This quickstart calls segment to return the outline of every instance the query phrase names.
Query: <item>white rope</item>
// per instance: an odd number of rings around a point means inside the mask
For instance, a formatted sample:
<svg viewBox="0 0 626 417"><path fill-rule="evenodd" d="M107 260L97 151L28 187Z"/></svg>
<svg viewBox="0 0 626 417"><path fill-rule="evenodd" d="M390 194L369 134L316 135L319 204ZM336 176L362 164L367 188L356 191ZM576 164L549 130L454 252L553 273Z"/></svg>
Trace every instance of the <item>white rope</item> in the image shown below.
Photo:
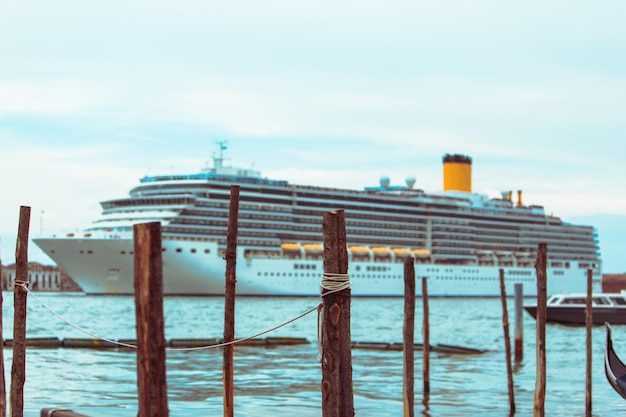
<svg viewBox="0 0 626 417"><path fill-rule="evenodd" d="M203 350L217 348L235 344L264 335L287 325L307 315L320 308L322 304L316 306L296 317L270 329L261 332L254 335L219 344L195 347L183 348L165 348L169 351L188 351ZM100 340L120 346L134 349L138 349L136 345L129 344L98 336L76 325L63 317L48 306L36 296L33 292L28 289L27 285L19 284L17 285L21 286L40 303L43 307L49 311L55 316L72 327L81 332Z"/></svg>
<svg viewBox="0 0 626 417"><path fill-rule="evenodd" d="M45 308L58 318L77 330L88 335L100 340L114 344L120 346L137 349L137 346L120 342L102 337L96 335L86 330L81 328L63 317L48 306L39 299L33 292L28 289L27 285L19 284L18 285L23 287L29 294Z"/></svg>
<svg viewBox="0 0 626 417"><path fill-rule="evenodd" d="M349 274L331 273L324 272L322 280L320 284L322 288L327 290L327 292L321 295L324 296L338 292L351 287L351 282L349 276Z"/></svg>
<svg viewBox="0 0 626 417"><path fill-rule="evenodd" d="M324 272L320 286L327 291L322 293L322 297L347 289L351 288L351 282L348 274ZM322 326L324 314L323 304L320 304L318 311L318 362L321 362L322 358L322 353L323 335Z"/></svg>
<svg viewBox="0 0 626 417"><path fill-rule="evenodd" d="M251 336L219 344L200 347L182 348L169 348L166 350L188 351L208 349L222 347L235 344L243 341L255 338L280 328L297 320L311 313L319 308L319 306L317 306L296 317L273 328L264 331Z"/></svg>

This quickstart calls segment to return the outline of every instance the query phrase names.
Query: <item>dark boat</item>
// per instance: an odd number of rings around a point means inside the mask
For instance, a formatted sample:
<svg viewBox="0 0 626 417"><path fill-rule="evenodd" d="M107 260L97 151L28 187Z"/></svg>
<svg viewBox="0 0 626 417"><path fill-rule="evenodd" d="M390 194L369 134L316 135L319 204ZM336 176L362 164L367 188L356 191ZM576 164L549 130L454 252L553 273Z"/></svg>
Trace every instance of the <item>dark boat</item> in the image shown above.
<svg viewBox="0 0 626 417"><path fill-rule="evenodd" d="M586 321L586 294L558 294L550 297L547 303L547 315L546 322L573 325L585 325ZM623 292L619 293L598 293L592 295L592 321L594 325L601 325L606 322L612 324L626 324L626 293ZM536 319L537 311L537 305L523 307L532 317Z"/></svg>
<svg viewBox="0 0 626 417"><path fill-rule="evenodd" d="M613 348L610 324L606 323L605 324L607 331L607 336L604 365L606 377L610 384L620 396L626 399L626 366L616 354Z"/></svg>

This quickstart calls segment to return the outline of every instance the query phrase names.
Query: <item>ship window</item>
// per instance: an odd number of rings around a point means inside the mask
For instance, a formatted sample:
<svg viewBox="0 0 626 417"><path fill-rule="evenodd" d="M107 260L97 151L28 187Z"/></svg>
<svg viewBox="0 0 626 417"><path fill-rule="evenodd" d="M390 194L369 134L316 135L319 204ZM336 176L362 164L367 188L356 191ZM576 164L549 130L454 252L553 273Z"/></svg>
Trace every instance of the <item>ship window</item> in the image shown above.
<svg viewBox="0 0 626 417"><path fill-rule="evenodd" d="M209 249L205 249L204 252L205 254L209 254L210 252L210 250Z"/></svg>
<svg viewBox="0 0 626 417"><path fill-rule="evenodd" d="M126 253L126 251L121 251L120 253L123 255L127 254Z"/></svg>
<svg viewBox="0 0 626 417"><path fill-rule="evenodd" d="M94 251L90 250L89 249L88 254L93 254L93 252Z"/></svg>
<svg viewBox="0 0 626 417"><path fill-rule="evenodd" d="M582 298L570 298L572 299L567 299L563 300L563 304L586 304L586 300Z"/></svg>
<svg viewBox="0 0 626 417"><path fill-rule="evenodd" d="M196 253L197 250L194 248L192 248L191 251L191 253Z"/></svg>
<svg viewBox="0 0 626 417"><path fill-rule="evenodd" d="M177 248L176 251L177 253L181 253L182 251L182 249L181 248Z"/></svg>

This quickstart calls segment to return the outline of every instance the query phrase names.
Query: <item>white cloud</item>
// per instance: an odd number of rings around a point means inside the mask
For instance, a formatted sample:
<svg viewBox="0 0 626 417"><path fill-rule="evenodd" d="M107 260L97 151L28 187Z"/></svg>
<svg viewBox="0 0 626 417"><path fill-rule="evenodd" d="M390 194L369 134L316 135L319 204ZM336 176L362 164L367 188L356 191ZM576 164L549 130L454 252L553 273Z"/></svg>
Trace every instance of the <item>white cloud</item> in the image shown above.
<svg viewBox="0 0 626 417"><path fill-rule="evenodd" d="M79 79L48 79L44 80L32 79L0 79L0 114L9 112L30 113L43 113L60 114L72 112L84 112L113 102L117 96L113 90L99 82L90 82Z"/></svg>

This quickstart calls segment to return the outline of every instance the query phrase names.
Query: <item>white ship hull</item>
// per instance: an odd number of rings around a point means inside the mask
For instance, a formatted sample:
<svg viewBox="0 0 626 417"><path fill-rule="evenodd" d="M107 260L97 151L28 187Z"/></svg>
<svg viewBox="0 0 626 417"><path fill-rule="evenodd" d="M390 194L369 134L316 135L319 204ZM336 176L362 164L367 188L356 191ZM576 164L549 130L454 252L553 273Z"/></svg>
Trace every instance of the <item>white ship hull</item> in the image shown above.
<svg viewBox="0 0 626 417"><path fill-rule="evenodd" d="M134 257L132 239L115 239L73 238L46 238L36 239L36 243L89 294L133 294ZM238 248L236 294L248 296L319 296L323 266L323 259L296 259L284 257L253 258L244 256L244 248ZM163 260L164 294L169 295L223 295L225 283L225 261L215 242L173 240L163 240ZM499 271L501 267L505 272L506 294L513 295L515 284L522 283L525 296L536 295L535 269L530 267L508 267L465 265L447 265L415 263L416 279L427 277L429 297L500 297ZM351 291L353 296L382 296L399 297L404 295L404 267L402 262L376 262L371 261L350 261L349 272L352 284ZM571 262L567 268L548 268L548 294L564 292L586 292L586 269L579 268L577 262ZM421 296L421 286L418 282L416 294Z"/></svg>

